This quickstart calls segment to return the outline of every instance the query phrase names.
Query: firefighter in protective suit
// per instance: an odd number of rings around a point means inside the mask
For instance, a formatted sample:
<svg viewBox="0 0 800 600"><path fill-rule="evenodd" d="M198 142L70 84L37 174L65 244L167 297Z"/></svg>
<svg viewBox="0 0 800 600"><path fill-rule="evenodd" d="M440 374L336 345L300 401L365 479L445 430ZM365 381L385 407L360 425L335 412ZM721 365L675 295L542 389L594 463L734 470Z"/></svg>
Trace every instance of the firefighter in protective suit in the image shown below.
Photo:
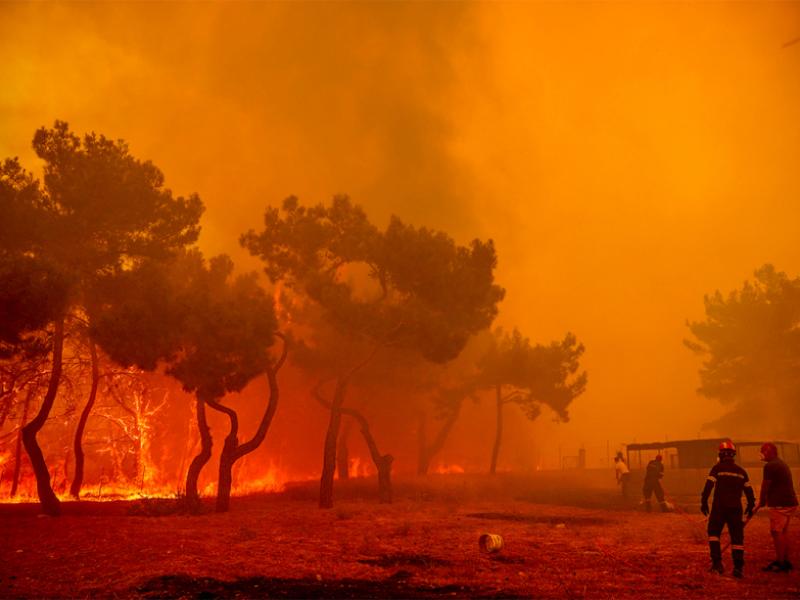
<svg viewBox="0 0 800 600"><path fill-rule="evenodd" d="M751 518L755 507L755 497L746 471L734 462L736 451L732 442L726 441L719 445L719 462L712 467L706 481L701 498L701 512L708 517L708 538L712 564L711 571L722 574L724 570L721 553L720 538L723 527L727 525L730 537L734 569L733 576L739 578L743 576L744 556L744 527L742 505L742 492L746 495L747 505L745 512ZM709 514L708 500L713 488L714 490L713 503Z"/></svg>
<svg viewBox="0 0 800 600"><path fill-rule="evenodd" d="M651 497L654 493L659 504L662 512L668 512L669 508L666 502L664 492L660 480L664 476L663 456L659 453L656 457L647 464L644 481L643 488L645 510L649 513L652 509L651 504Z"/></svg>

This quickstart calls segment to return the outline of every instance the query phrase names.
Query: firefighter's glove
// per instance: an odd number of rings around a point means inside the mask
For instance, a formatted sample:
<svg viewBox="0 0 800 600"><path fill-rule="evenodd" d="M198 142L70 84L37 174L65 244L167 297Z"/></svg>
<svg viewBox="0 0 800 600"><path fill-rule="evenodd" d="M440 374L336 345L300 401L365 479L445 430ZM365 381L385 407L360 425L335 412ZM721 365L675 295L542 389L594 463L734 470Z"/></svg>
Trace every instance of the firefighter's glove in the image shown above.
<svg viewBox="0 0 800 600"><path fill-rule="evenodd" d="M709 514L709 508L707 503L705 502L701 504L701 511L704 516L708 516Z"/></svg>
<svg viewBox="0 0 800 600"><path fill-rule="evenodd" d="M752 518L752 517L754 513L755 506L752 504L748 504L746 508L745 513L748 518Z"/></svg>

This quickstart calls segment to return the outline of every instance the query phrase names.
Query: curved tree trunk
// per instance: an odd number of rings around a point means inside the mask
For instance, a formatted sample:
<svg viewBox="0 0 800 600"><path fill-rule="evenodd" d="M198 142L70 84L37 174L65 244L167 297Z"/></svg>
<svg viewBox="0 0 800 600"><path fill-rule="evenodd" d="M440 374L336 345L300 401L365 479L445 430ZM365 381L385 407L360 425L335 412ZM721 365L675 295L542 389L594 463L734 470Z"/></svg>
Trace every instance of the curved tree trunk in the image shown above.
<svg viewBox="0 0 800 600"><path fill-rule="evenodd" d="M51 486L48 468L41 449L36 438L37 434L45 424L54 403L59 387L62 368L62 362L64 338L64 317L60 317L55 322L53 341L52 369L47 391L37 415L22 430L22 440L31 462L37 483L37 490L43 513L53 516L60 514L60 503Z"/></svg>
<svg viewBox="0 0 800 600"><path fill-rule="evenodd" d="M226 512L229 510L233 476L232 471L236 460L234 453L238 442L235 436L232 438L230 434L226 437L220 457L216 505L215 512Z"/></svg>
<svg viewBox="0 0 800 600"><path fill-rule="evenodd" d="M348 441L351 423L351 421L346 421L343 430L340 435L339 438L337 454L337 468L338 480L343 481L349 479L349 456Z"/></svg>
<svg viewBox="0 0 800 600"><path fill-rule="evenodd" d="M330 407L330 417L324 445L323 464L320 486L320 495L319 504L320 508L333 508L333 496L334 478L336 467L336 458L337 444L341 420L341 408L345 398L346 384L340 379L337 383L334 399Z"/></svg>
<svg viewBox="0 0 800 600"><path fill-rule="evenodd" d="M99 369L97 352L95 343L89 339L89 345L91 360L91 386L88 400L82 412L76 429L74 441L75 467L75 472L70 489L70 494L74 499L79 499L84 473L84 454L82 446L82 439L89 416L95 402L96 398L99 381Z"/></svg>
<svg viewBox="0 0 800 600"><path fill-rule="evenodd" d="M320 508L333 508L333 500L334 477L336 469L336 462L337 444L341 420L341 409L345 398L346 388L351 377L358 371L366 366L380 351L382 344L377 344L367 356L359 363L355 365L345 374L341 374L337 380L333 402L329 403L323 399L319 393L319 387L323 382L318 383L313 392L318 401L330 410L330 418L325 440L323 452L323 465L320 483L320 497L319 504Z"/></svg>
<svg viewBox="0 0 800 600"><path fill-rule="evenodd" d="M205 405L205 400L199 396L196 399L196 413L201 442L201 449L198 455L194 457L187 472L186 485L186 498L190 507L195 508L199 506L200 500L197 486L200 473L203 467L209 460L211 456L213 442L206 418Z"/></svg>
<svg viewBox="0 0 800 600"><path fill-rule="evenodd" d="M502 396L502 386L498 384L496 387L496 435L492 453L491 463L489 472L493 476L496 472L503 431L503 406L504 402Z"/></svg>
<svg viewBox="0 0 800 600"><path fill-rule="evenodd" d="M394 458L391 454L381 455L374 438L371 434L367 420L360 412L353 409L341 408L339 412L350 416L358 420L360 425L362 434L368 447L371 457L378 471L379 499L380 503L392 503L391 469Z"/></svg>
<svg viewBox="0 0 800 600"><path fill-rule="evenodd" d="M216 512L226 512L229 507L230 497L232 485L232 470L236 459L235 454L238 444L238 415L234 410L215 401L208 400L207 404L213 409L227 415L230 421L230 427L229 432L224 441L220 457L216 504Z"/></svg>
<svg viewBox="0 0 800 600"><path fill-rule="evenodd" d="M254 436L246 442L239 444L238 439L238 415L231 409L215 403L208 403L214 408L228 415L231 423L231 429L225 441L220 458L219 477L216 507L216 512L225 512L229 509L232 486L232 470L236 461L257 449L264 440L270 427L278 406L279 398L279 389L277 379L278 372L284 363L288 353L288 342L281 333L275 335L283 340L283 350L276 364L267 366L266 371L270 393L267 406Z"/></svg>
<svg viewBox="0 0 800 600"><path fill-rule="evenodd" d="M420 427L422 432L420 435L420 451L418 460L417 475L427 475L433 457L442 450L448 437L459 417L461 406L460 400L453 408L446 418L434 439L429 446L425 444L425 416L422 412Z"/></svg>
<svg viewBox="0 0 800 600"><path fill-rule="evenodd" d="M12 484L9 497L14 498L17 494L21 471L22 447L22 430L27 420L29 406L35 392L35 387L31 387L26 395L23 407L23 413L17 437L15 457L15 463L12 478Z"/></svg>

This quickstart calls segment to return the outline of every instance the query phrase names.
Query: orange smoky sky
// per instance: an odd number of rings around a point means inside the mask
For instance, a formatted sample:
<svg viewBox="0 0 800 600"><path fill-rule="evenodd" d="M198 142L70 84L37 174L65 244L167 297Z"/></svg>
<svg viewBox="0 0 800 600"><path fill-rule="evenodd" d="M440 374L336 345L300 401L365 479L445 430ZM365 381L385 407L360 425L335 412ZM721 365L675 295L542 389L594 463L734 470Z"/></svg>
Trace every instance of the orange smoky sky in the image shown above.
<svg viewBox="0 0 800 600"><path fill-rule="evenodd" d="M544 343L571 329L585 345L589 387L575 402L570 423L557 426L542 418L532 434L561 442L626 441L694 436L724 409L697 394L699 360L683 347L687 319L701 319L703 293L736 288L766 261L794 276L800 272L800 44L786 44L800 36L800 3L422 3L418 2L290 3L1 3L0 11L0 157L17 156L36 170L29 143L36 128L62 118L77 132L92 130L129 141L134 155L155 161L176 193L199 192L207 206L201 243L207 253L229 252L245 268L259 267L237 247L240 232L260 227L264 207L293 193L313 203L346 192L382 225L393 213L408 221L446 230L463 243L474 237L494 238L499 255L498 280L508 290L498 321Z"/></svg>

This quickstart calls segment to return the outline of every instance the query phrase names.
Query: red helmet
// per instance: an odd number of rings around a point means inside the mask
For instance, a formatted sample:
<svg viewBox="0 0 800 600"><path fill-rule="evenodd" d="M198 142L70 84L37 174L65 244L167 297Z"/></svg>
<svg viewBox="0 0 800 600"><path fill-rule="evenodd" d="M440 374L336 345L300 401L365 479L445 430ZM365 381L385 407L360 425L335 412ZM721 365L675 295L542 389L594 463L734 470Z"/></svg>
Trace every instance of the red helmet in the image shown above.
<svg viewBox="0 0 800 600"><path fill-rule="evenodd" d="M774 443L768 442L762 445L760 451L762 456L762 460L767 461L777 458L778 454L777 446Z"/></svg>
<svg viewBox="0 0 800 600"><path fill-rule="evenodd" d="M719 444L719 457L722 459L726 458L731 459L736 455L736 450L734 444L730 440L726 440Z"/></svg>

